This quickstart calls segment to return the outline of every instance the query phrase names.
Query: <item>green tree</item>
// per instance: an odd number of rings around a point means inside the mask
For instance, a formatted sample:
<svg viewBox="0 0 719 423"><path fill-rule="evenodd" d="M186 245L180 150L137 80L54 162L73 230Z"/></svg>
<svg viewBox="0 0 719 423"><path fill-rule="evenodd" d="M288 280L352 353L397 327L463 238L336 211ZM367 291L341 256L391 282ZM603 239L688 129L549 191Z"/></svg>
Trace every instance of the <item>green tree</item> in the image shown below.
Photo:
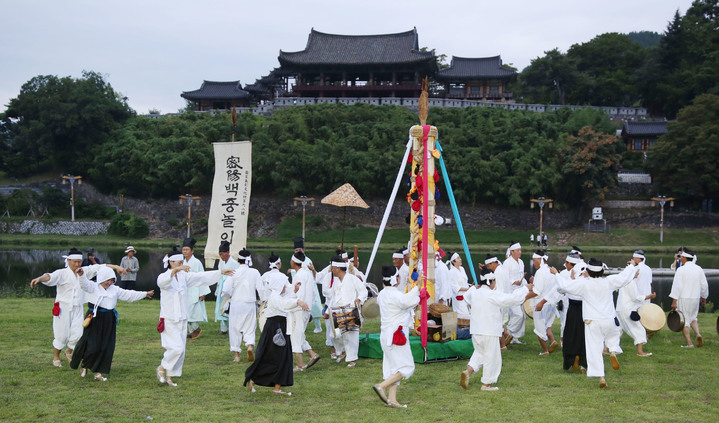
<svg viewBox="0 0 719 423"><path fill-rule="evenodd" d="M566 104L567 94L578 87L581 77L574 64L568 56L555 49L545 52L545 56L533 59L528 67L523 70L520 76L519 94L523 97L525 102L543 104Z"/></svg>
<svg viewBox="0 0 719 423"><path fill-rule="evenodd" d="M669 122L668 133L659 138L658 142L650 150L648 156L648 164L654 180L660 183L662 192L692 201L717 197L719 193L719 165L717 161L719 154L719 95L711 94L697 96L692 105L680 109L676 122Z"/></svg>
<svg viewBox="0 0 719 423"><path fill-rule="evenodd" d="M49 75L35 77L23 85L18 97L11 99L6 110L0 117L5 135L2 145L2 170L13 176L27 175L51 167L57 167L67 172L76 173L84 171L88 158L109 141L112 131L120 126L134 113L120 96L100 74L93 72L83 72L82 78L60 77Z"/></svg>

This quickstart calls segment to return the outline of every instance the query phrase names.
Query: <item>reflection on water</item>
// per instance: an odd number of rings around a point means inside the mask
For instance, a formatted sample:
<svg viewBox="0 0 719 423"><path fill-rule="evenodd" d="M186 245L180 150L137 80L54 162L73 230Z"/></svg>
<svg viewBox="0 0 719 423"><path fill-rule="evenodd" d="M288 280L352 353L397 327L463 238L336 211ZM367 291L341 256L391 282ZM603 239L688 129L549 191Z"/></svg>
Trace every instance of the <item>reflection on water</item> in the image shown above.
<svg viewBox="0 0 719 423"><path fill-rule="evenodd" d="M67 254L67 250L44 250L38 249L16 250L0 250L0 289L5 292L22 292L33 278L63 267L63 255ZM156 283L157 276L164 271L162 261L165 251L160 249L149 251L139 248L136 254L140 265L136 286L138 290L157 290ZM671 288L672 276L654 276L653 286L658 298L654 302L661 304L666 310L671 302L668 296ZM391 264L391 250L378 252L368 278L368 282L373 282L381 290L381 266ZM610 254L588 254L603 260L609 267L623 267L631 257L631 253L612 253ZM307 255L314 261L316 269L320 270L329 264L331 258L334 254L334 250L310 250ZM96 256L104 263L119 264L124 254L122 249L115 250L96 250ZM273 251L267 250L253 250L253 266L263 273L268 270L268 258ZM647 263L651 268L668 267L671 263L672 255L658 256L647 254ZM705 269L719 269L719 255L699 255L698 264ZM709 277L709 301L719 304L719 277ZM550 254L549 264L561 270L565 254ZM530 250L525 248L523 258L528 276L533 273ZM287 271L292 250L281 252L274 251L282 258L282 271ZM370 251L359 251L360 268L364 272ZM43 296L53 297L56 289L40 285L40 291ZM484 253L473 253L474 266L483 261ZM208 299L214 300L214 287ZM463 256L465 267L468 261ZM203 259L202 255L197 255L199 259ZM493 254L501 255L496 250Z"/></svg>

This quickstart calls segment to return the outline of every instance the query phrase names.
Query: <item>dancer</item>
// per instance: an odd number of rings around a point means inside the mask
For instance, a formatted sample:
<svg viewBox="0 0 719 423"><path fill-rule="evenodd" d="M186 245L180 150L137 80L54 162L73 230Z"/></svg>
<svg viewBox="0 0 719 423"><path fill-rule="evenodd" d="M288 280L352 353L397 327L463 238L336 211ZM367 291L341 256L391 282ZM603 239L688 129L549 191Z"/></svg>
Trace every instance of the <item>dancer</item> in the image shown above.
<svg viewBox="0 0 719 423"><path fill-rule="evenodd" d="M467 304L464 299L464 294L469 288L467 273L462 265L462 260L459 254L455 252L450 257L451 266L449 269L449 278L452 289L453 298L452 299L452 308L457 314L457 319L470 319L470 313Z"/></svg>
<svg viewBox="0 0 719 423"><path fill-rule="evenodd" d="M161 307L158 326L161 337L162 347L166 350L160 365L156 369L156 375L160 383L165 383L176 388L177 384L171 378L181 376L185 356L188 320L188 294L189 288L200 286L207 287L219 281L221 275L232 275L234 270L227 269L222 271L190 272L190 267L183 264L184 260L182 253L174 249L164 257L163 262L167 270L157 277L157 284L161 291L160 303Z"/></svg>
<svg viewBox="0 0 719 423"><path fill-rule="evenodd" d="M205 302L205 296L211 292L208 286L194 286L189 288L187 293L188 305L188 338L195 339L199 337L202 332L198 322L207 322L207 316ZM183 242L182 253L184 259L183 264L190 268L189 272L204 272L204 267L199 259L194 256L194 247L197 241L193 238L185 238Z"/></svg>
<svg viewBox="0 0 719 423"><path fill-rule="evenodd" d="M419 283L406 293L401 292L397 287L399 283L399 271L392 265L382 267L382 272L384 288L379 293L377 301L380 308L381 324L380 342L383 354L383 381L372 387L382 401L389 406L397 408L405 408L397 400L397 393L401 380L410 378L414 374L415 366L408 339L410 330L414 322L412 310L419 304Z"/></svg>
<svg viewBox="0 0 719 423"><path fill-rule="evenodd" d="M82 268L83 272L89 279L93 278L102 266L107 266L121 273L125 272L120 266L95 264L82 267L83 255L77 248L71 248L67 256L62 256L65 260L65 267L42 275L31 280L30 287L34 287L39 283L49 286L56 286L56 292L55 303L52 311L53 317L53 366L62 367L60 356L62 349L67 347L64 354L69 363L72 358L73 351L83 332L83 305L86 301L84 293L80 286L78 271Z"/></svg>
<svg viewBox="0 0 719 423"><path fill-rule="evenodd" d="M671 291L669 295L673 300L671 306L672 310L679 310L684 316L685 322L685 326L682 331L687 344L681 347L690 348L694 347L690 335L690 328L693 330L696 337L696 347L703 347L703 339L699 330L697 318L700 305L705 305L708 294L708 283L703 269L695 263L696 259L696 255L688 250L684 250L680 255L679 260L681 264L677 269L673 281Z"/></svg>
<svg viewBox="0 0 719 423"><path fill-rule="evenodd" d="M302 300L288 295L292 288L288 285L283 285L280 291L272 290L267 303L267 319L262 331L258 344L256 359L245 371L244 386L248 386L251 393L256 392L255 385L273 387L273 394L291 396L291 392L282 391L282 386L292 386L294 381L292 367L292 345L291 336L288 330L287 313L293 312L298 307L304 310L309 310L309 306Z"/></svg>
<svg viewBox="0 0 719 423"><path fill-rule="evenodd" d="M346 309L359 308L363 302L367 299L368 294L364 284L355 276L347 273L347 264L340 255L333 257L331 264L332 274L334 278L334 282L330 288L331 294L330 310L334 313L335 310L342 309ZM359 340L359 326L355 326L343 331L335 328L333 342L336 350L337 358L338 363L344 358L347 363L347 367L355 367L358 358Z"/></svg>
<svg viewBox="0 0 719 423"><path fill-rule="evenodd" d="M602 352L605 344L610 353L610 361L614 370L619 370L619 363L616 356L622 352L619 344L621 331L615 321L616 315L613 299L613 292L630 283L637 275L637 271L634 261L630 260L626 268L619 274L606 277L602 277L604 273L604 263L591 257L588 264L575 266L575 279L558 279L559 289L571 294L582 297L582 312L585 325L585 341L587 357L587 377L599 377L601 389L607 387L605 376Z"/></svg>
<svg viewBox="0 0 719 423"><path fill-rule="evenodd" d="M586 372L587 364L585 338L585 327L582 312L582 297L566 293L560 292L566 300L566 308L565 319L561 329L563 361L563 369L567 370L571 369ZM579 270L584 268L586 265L579 254L570 252L566 258L564 265L565 269L560 272L557 276L557 283L559 287L559 278L568 282L581 276ZM576 246L572 251L577 251Z"/></svg>
<svg viewBox="0 0 719 423"><path fill-rule="evenodd" d="M480 264L480 269L484 267L488 268L495 276L495 289L506 294L511 294L513 290L509 274L506 269L495 255L488 254L487 252L483 267ZM507 324L509 320L509 312L508 308L502 308L502 321L503 333L499 343L502 350L506 350L508 344L512 341L513 337L507 329Z"/></svg>
<svg viewBox="0 0 719 423"><path fill-rule="evenodd" d="M101 267L96 274L97 282L90 281L84 273L82 268L78 269L81 287L88 295L89 308L85 317L91 319L77 345L70 363L71 368L76 369L81 366L81 377L85 377L88 369L95 373L94 380L99 381L107 381L106 375L110 373L116 342L116 329L118 313L115 309L118 300L129 302L134 302L146 298L152 298L154 291L138 291L122 289L114 285L117 275L108 267Z"/></svg>
<svg viewBox="0 0 719 423"><path fill-rule="evenodd" d="M303 371L313 366L320 358L319 354L313 351L306 339L305 332L308 324L312 317L311 311L300 310L293 312L293 326L290 328L293 341L292 351L297 359L297 364L293 371ZM296 252L292 257L290 264L294 271L292 284L296 288L296 297L308 304L314 304L315 300L316 283L312 272L303 265L306 259L305 255L301 252ZM307 352L311 358L305 366L303 359L303 352Z"/></svg>
<svg viewBox="0 0 719 423"><path fill-rule="evenodd" d="M224 335L228 334L229 328L229 317L226 311L221 308L223 308L222 293L224 283L228 277L223 275L216 286L215 293L216 300L215 305L215 322L220 321L220 334ZM218 266L219 271L227 269L235 270L239 268L239 263L230 256L230 243L227 241L221 241L218 249L220 260Z"/></svg>
<svg viewBox="0 0 719 423"><path fill-rule="evenodd" d="M640 317L637 311L639 307L657 296L654 292L647 295L639 292L640 280L642 273L642 267L643 257L638 257L639 253L635 252L632 259L637 266L639 276L623 287L619 289L616 306L617 317L621 328L625 332L633 339L637 349L637 355L641 357L648 357L653 354L644 352L643 345L647 343L647 335L646 330L640 321Z"/></svg>
<svg viewBox="0 0 719 423"><path fill-rule="evenodd" d="M537 295L530 303L534 308L535 311L533 315L534 327L534 332L538 337L542 350L539 354L541 356L547 356L558 348L559 344L555 339L552 330L552 325L557 313L554 301L559 300L558 294L553 295L557 298L552 298L552 294L556 292L555 283L555 279L556 269L550 268L547 264L548 257L544 250L536 250L532 257L534 267L538 270L534 274L530 279L534 286L534 291Z"/></svg>
<svg viewBox="0 0 719 423"><path fill-rule="evenodd" d="M232 276L225 281L222 292L222 299L229 298L230 306L228 323L229 327L229 334L230 350L234 355L233 362L240 362L241 345L243 340L247 349L247 358L249 362L254 361L254 348L257 323L257 316L256 301L258 297L262 298L264 289L260 273L256 269L249 267L248 263L251 261L251 253L243 248L239 253L238 260L239 266Z"/></svg>
<svg viewBox="0 0 719 423"><path fill-rule="evenodd" d="M486 267L480 274L479 286L472 288L466 292L465 297L471 308L470 328L474 350L466 369L461 373L460 384L464 389L468 389L468 384L472 374L483 367L482 381L481 391L495 391L500 388L493 386L497 381L502 367L502 359L499 339L502 334L502 309L520 304L534 295L531 291L533 286L529 284L514 290L510 295L494 289L496 283L494 274Z"/></svg>
<svg viewBox="0 0 719 423"><path fill-rule="evenodd" d="M521 258L522 250L520 243L511 241L510 246L507 251L507 259L502 264L509 274L512 285L512 289L515 290L526 284L525 275L525 267ZM525 315L521 305L517 305L508 309L509 317L509 322L506 327L509 333L513 338L510 343L513 344L523 344L519 339L525 335ZM536 242L539 242L539 234Z"/></svg>

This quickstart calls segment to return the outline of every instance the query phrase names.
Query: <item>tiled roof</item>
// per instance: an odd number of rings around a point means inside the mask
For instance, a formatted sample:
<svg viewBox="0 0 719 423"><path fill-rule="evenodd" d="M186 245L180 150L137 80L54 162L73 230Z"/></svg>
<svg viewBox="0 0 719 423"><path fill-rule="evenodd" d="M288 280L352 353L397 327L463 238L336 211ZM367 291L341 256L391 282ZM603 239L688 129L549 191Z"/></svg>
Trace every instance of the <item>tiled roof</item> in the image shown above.
<svg viewBox="0 0 719 423"><path fill-rule="evenodd" d="M442 80L467 79L488 78L510 78L516 76L517 72L513 70L502 67L502 62L500 56L481 58L466 58L453 56L451 62L450 67L439 71L437 75L437 79Z"/></svg>
<svg viewBox="0 0 719 423"><path fill-rule="evenodd" d="M630 121L625 121L623 132L631 136L648 135L659 136L667 133L667 122L665 121L642 122Z"/></svg>
<svg viewBox="0 0 719 423"><path fill-rule="evenodd" d="M224 82L210 81L204 81L200 89L192 91L186 91L181 94L181 97L192 101L205 100L240 100L253 98L250 93L242 89L240 81L228 81Z"/></svg>
<svg viewBox="0 0 719 423"><path fill-rule="evenodd" d="M279 61L283 66L300 65L333 64L348 65L387 64L400 64L429 62L433 64L435 60L433 52L419 52L417 28L409 31L395 34L373 35L340 35L323 33L312 29L305 49L297 52L286 52L280 51Z"/></svg>

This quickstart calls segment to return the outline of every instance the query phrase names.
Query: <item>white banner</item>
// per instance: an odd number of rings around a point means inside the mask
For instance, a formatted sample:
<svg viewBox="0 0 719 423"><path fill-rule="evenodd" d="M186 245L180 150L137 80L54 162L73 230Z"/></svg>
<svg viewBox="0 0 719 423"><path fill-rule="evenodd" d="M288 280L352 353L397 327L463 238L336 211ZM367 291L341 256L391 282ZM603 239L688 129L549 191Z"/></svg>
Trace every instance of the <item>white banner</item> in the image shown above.
<svg viewBox="0 0 719 423"><path fill-rule="evenodd" d="M241 141L239 142L227 142L213 143L215 159L215 171L213 183L212 198L208 221L208 237L204 255L206 267L212 267L219 256L218 250L221 241L231 242L230 251L232 257L237 258L239 251L246 246L252 171L252 141Z"/></svg>

